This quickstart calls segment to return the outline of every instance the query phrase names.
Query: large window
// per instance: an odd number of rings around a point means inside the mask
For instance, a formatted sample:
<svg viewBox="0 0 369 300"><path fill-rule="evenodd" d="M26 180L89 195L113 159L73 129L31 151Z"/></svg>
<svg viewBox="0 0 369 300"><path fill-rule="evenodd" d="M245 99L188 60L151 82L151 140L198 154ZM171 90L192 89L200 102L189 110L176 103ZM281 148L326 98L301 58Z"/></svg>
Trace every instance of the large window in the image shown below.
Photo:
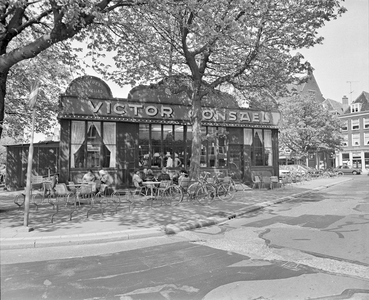
<svg viewBox="0 0 369 300"><path fill-rule="evenodd" d="M108 167L112 168L116 167L116 123L108 122L97 122L87 121L89 122L81 121L72 121L71 128L71 168L95 168Z"/></svg>
<svg viewBox="0 0 369 300"><path fill-rule="evenodd" d="M369 146L369 132L365 132L364 135L364 145Z"/></svg>
<svg viewBox="0 0 369 300"><path fill-rule="evenodd" d="M176 168L184 167L186 158L185 157L189 158L191 152L186 153L184 141L185 137L185 130L186 126L178 125L145 124L139 124L139 165L142 167L146 167L154 169L159 169L163 167ZM191 131L187 132L187 138L192 140Z"/></svg>
<svg viewBox="0 0 369 300"><path fill-rule="evenodd" d="M347 147L348 145L348 135L346 134L347 135L343 135L342 146Z"/></svg>
<svg viewBox="0 0 369 300"><path fill-rule="evenodd" d="M360 146L360 134L358 133L356 134L352 134L352 146Z"/></svg>
<svg viewBox="0 0 369 300"><path fill-rule="evenodd" d="M365 129L369 129L369 118L364 118L363 121L363 125L364 123L363 128Z"/></svg>
<svg viewBox="0 0 369 300"><path fill-rule="evenodd" d="M351 126L352 130L358 130L360 129L359 120L360 119L354 119L356 120L351 120Z"/></svg>
<svg viewBox="0 0 369 300"><path fill-rule="evenodd" d="M342 131L347 131L348 129L348 121L346 120L342 122L342 129L341 127Z"/></svg>

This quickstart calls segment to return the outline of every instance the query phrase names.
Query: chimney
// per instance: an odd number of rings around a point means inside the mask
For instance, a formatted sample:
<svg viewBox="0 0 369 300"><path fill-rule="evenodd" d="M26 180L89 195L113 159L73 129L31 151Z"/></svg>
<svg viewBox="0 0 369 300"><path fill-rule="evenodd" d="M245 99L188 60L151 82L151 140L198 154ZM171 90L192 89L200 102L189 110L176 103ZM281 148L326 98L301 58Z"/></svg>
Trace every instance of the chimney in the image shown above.
<svg viewBox="0 0 369 300"><path fill-rule="evenodd" d="M342 98L342 106L344 113L349 106L348 99L348 98L345 94Z"/></svg>

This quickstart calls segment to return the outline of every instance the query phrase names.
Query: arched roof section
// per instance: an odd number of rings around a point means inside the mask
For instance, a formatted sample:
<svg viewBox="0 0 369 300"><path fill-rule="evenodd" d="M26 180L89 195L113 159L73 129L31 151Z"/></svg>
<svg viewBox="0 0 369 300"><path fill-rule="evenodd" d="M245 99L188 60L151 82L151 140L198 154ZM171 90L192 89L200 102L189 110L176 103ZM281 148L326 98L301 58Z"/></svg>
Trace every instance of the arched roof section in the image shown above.
<svg viewBox="0 0 369 300"><path fill-rule="evenodd" d="M128 95L128 99L134 99L139 102L148 102L172 104L191 105L190 99L188 95L190 90L185 81L177 78L169 84L169 80L163 80L156 84L146 85L139 85L131 90ZM240 108L235 98L231 95L227 93L215 90L213 90L202 99L202 106L215 107Z"/></svg>
<svg viewBox="0 0 369 300"><path fill-rule="evenodd" d="M87 75L83 76L77 78L72 81L66 90L65 95L68 96L74 96L86 98L94 98L109 99L113 98L112 93L110 88L104 81L99 78L94 76Z"/></svg>

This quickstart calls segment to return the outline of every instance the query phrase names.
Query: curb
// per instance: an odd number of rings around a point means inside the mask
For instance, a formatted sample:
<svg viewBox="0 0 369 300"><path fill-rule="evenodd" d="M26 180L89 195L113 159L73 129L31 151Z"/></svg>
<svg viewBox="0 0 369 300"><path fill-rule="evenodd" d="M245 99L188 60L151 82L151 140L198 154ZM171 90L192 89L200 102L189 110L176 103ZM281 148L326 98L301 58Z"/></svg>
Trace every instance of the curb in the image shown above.
<svg viewBox="0 0 369 300"><path fill-rule="evenodd" d="M3 250L38 248L81 245L105 243L120 241L132 240L145 238L165 236L166 235L162 228L150 228L152 229L132 230L126 231L106 232L87 234L81 234L57 236L43 237L36 238L32 237L28 238L6 238L1 241L0 249Z"/></svg>
<svg viewBox="0 0 369 300"><path fill-rule="evenodd" d="M7 238L1 239L1 243L0 250L22 249L67 246L93 244L113 242L163 236L176 234L180 232L220 224L228 221L234 218L240 217L248 213L256 211L272 205L285 202L293 199L299 196L321 190L353 179L351 178L347 178L344 180L326 185L319 186L310 190L290 195L285 197L279 198L273 201L268 201L257 204L251 205L232 214L226 217L210 217L206 219L201 219L193 222L191 221L184 224L171 224L167 225L162 228L159 227L147 229L93 233L89 234L82 234L42 237Z"/></svg>

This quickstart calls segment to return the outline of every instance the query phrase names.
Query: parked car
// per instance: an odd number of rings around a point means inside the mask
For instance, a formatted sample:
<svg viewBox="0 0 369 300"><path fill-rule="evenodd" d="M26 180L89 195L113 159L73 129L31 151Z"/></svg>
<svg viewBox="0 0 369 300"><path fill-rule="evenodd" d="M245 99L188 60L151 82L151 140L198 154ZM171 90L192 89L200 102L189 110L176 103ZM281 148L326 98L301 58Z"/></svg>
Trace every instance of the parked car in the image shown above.
<svg viewBox="0 0 369 300"><path fill-rule="evenodd" d="M338 167L334 170L340 174L350 174L357 175L361 174L361 170L358 168L354 168L350 167L347 165L343 165Z"/></svg>

